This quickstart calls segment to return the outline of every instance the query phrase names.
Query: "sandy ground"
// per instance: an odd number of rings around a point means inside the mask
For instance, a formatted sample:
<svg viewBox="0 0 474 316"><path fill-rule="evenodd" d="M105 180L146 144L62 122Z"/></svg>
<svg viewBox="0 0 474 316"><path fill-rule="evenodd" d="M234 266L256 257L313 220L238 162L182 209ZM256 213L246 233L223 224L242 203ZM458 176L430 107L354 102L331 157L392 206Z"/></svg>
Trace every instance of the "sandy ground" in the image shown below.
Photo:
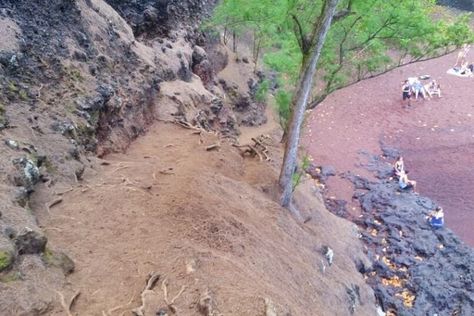
<svg viewBox="0 0 474 316"><path fill-rule="evenodd" d="M410 172L410 178L417 180L419 192L437 201L445 210L447 225L469 244L474 246L474 220L472 208L474 198L474 78L462 78L446 74L446 72L455 62L456 54L452 54L440 58L403 67L376 78L364 81L334 93L309 115L304 140L306 149L318 163L335 166L339 173L350 170L361 173L365 172L357 167L361 160L360 150L365 150L374 153L380 153L380 142L401 149L404 156L406 167ZM430 75L441 83L443 98L413 102L410 108L402 108L400 83L409 76ZM350 182L334 176L329 182L329 194L337 198L351 200L352 191ZM356 207L353 202L350 207Z"/></svg>

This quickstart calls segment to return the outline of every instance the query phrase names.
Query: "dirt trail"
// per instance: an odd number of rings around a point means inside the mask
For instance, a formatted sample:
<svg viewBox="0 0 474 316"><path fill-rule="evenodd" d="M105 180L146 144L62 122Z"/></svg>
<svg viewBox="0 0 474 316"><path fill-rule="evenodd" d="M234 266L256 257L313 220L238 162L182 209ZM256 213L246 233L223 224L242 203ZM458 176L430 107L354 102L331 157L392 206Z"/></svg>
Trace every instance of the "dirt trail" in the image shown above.
<svg viewBox="0 0 474 316"><path fill-rule="evenodd" d="M376 78L364 81L336 92L332 95L311 114L305 138L305 144L309 152L317 162L335 166L339 173L351 170L364 173L357 165L360 160L360 149L375 153L380 152L380 142L401 149L411 178L417 179L420 193L434 199L443 206L446 212L447 224L469 244L474 247L474 219L471 207L474 203L474 78L462 78L446 74L447 69L453 66L456 57L456 53L440 58L403 67ZM441 84L443 97L425 101L412 102L412 108L402 109L400 86L401 81L408 77L429 74ZM352 184L335 176L329 181L330 195L351 201Z"/></svg>
<svg viewBox="0 0 474 316"><path fill-rule="evenodd" d="M83 183L63 195L63 202L46 212L41 206L44 201L35 200L39 221L48 235L50 247L67 251L76 263L76 270L68 279L68 285L64 292L67 298L77 291L82 292L73 311L79 315L129 315L131 309L140 305L140 293L150 272L154 271L162 275L153 292L149 293L147 315L154 315L161 308L167 309L161 284L166 277L168 282L167 291L169 300L184 289L174 303L180 315L198 315L198 303L205 293L209 293L215 315L265 315L265 310L273 306L280 313L290 312L294 315L345 315L354 303L361 315L374 314L373 294L356 271L354 260L365 260L351 224L325 211L321 201L312 197L310 186L302 185L299 194L303 212L313 217L307 224L300 224L269 198L268 194L276 178L275 163L263 163L256 160L242 158L236 148L223 144L220 151L206 151L204 147L218 141L214 135L195 136L191 131L171 124L157 123L147 135L133 143L126 154L109 155L106 159L106 165L96 166L95 173L87 175ZM324 255L320 253L323 245L330 245L335 251L335 263L323 271ZM350 301L350 293L357 286L363 306ZM276 156L280 154L277 146L271 149Z"/></svg>

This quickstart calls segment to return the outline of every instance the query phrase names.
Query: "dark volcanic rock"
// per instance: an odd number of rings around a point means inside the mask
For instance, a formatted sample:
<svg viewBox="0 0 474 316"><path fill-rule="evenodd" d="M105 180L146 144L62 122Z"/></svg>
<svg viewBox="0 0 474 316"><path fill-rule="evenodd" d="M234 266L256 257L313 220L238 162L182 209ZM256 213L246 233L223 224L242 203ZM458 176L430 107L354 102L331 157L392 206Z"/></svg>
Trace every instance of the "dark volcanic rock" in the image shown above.
<svg viewBox="0 0 474 316"><path fill-rule="evenodd" d="M43 234L33 230L26 228L21 231L15 239L15 244L17 252L21 255L24 254L36 254L41 253L45 250L47 239Z"/></svg>
<svg viewBox="0 0 474 316"><path fill-rule="evenodd" d="M322 183L326 182L330 176L334 176L336 175L336 171L334 167L332 166L320 166L312 163L306 168L305 172L309 174L312 178L318 180Z"/></svg>
<svg viewBox="0 0 474 316"><path fill-rule="evenodd" d="M431 228L426 218L430 211L436 207L436 203L413 192L399 192L397 183L388 179L374 182L355 176L346 176L353 181L355 187L365 191L357 191L355 195L362 206L363 216L358 222L362 229L362 237L368 248L375 252L372 271L366 272L368 283L373 286L375 294L384 310L395 309L398 315L474 315L474 250L467 246L447 228L437 229ZM369 169L377 173L388 165L380 160L374 158ZM400 286L390 285L390 280L400 280Z"/></svg>
<svg viewBox="0 0 474 316"><path fill-rule="evenodd" d="M207 60L207 54L205 50L201 47L196 45L193 50L192 56L192 60L193 66L199 64L205 60Z"/></svg>

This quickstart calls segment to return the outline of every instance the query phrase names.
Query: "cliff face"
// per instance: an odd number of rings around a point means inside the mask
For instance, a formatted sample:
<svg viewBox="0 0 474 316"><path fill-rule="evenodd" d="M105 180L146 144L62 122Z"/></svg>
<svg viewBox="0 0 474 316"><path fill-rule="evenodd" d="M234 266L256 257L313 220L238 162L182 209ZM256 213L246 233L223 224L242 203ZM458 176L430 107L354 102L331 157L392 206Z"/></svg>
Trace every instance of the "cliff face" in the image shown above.
<svg viewBox="0 0 474 316"><path fill-rule="evenodd" d="M47 187L51 192L60 193L64 187L81 180L84 170L90 166L88 155L105 153L125 149L133 139L144 132L157 115L160 98L160 83L166 80L176 80L181 77L193 80L191 56L198 22L211 7L211 3L204 1L133 1L109 1L117 10L102 0L72 1L57 0L49 1L4 0L0 2L0 131L1 135L0 178L0 270L2 280L13 281L27 279L5 289L2 282L2 312L12 311L17 304L25 314L46 311L54 294L40 290L53 284L60 285L64 276L53 269L43 269L50 252L45 233L39 227L34 215L38 208L48 209L52 201L46 201L41 205L32 205L30 198L39 185ZM168 107L170 114L177 112L178 104L172 102ZM37 295L25 295L33 282ZM211 93L202 88L210 105ZM40 281L31 282L32 275Z"/></svg>

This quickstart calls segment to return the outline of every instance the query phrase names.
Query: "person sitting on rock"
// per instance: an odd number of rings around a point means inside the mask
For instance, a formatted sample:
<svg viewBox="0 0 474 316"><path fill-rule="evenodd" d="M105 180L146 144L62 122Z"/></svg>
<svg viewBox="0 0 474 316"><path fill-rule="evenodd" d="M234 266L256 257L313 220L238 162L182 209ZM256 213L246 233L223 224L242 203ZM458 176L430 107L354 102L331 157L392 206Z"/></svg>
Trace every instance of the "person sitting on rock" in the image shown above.
<svg viewBox="0 0 474 316"><path fill-rule="evenodd" d="M400 189L404 190L408 190L413 189L414 192L416 189L416 181L412 180L409 180L407 175L408 173L408 171L406 171L401 174L399 178L399 185Z"/></svg>
<svg viewBox="0 0 474 316"><path fill-rule="evenodd" d="M432 80L429 85L426 86L428 87L425 87L427 91L429 96L432 97L433 95L437 95L440 99L441 97L441 92L440 85L436 80Z"/></svg>
<svg viewBox="0 0 474 316"><path fill-rule="evenodd" d="M438 207L429 215L428 220L429 224L434 228L442 228L444 225L444 213L442 208L440 207Z"/></svg>
<svg viewBox="0 0 474 316"><path fill-rule="evenodd" d="M399 156L396 161L394 165L394 175L398 178L400 178L401 175L405 173L404 163L403 158L402 156Z"/></svg>

